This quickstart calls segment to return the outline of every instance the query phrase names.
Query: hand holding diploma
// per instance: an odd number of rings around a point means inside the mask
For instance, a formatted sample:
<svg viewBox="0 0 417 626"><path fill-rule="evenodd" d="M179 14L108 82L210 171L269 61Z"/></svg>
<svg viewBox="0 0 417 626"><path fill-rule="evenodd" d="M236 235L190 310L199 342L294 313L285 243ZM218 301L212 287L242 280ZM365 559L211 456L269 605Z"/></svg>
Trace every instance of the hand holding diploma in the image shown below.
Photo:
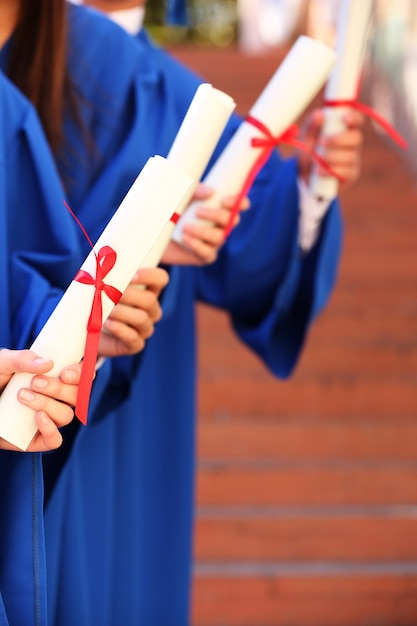
<svg viewBox="0 0 417 626"><path fill-rule="evenodd" d="M346 189L355 183L360 177L362 159L364 115L358 111L350 110L344 113L342 118L344 125L343 130L333 135L324 135L322 132L326 117L324 109L317 109L309 115L302 129L301 134L303 142L311 151L319 151L326 162L339 177L338 185L341 191ZM306 151L299 151L297 156L300 176L307 184L314 168L315 175L328 178L328 173L324 168L312 163Z"/></svg>
<svg viewBox="0 0 417 626"><path fill-rule="evenodd" d="M0 353L0 390L2 391L14 373L21 372L32 374L29 387L20 389L17 396L20 403L35 412L35 420L38 431L28 447L28 452L43 452L58 448L62 442L62 436L58 429L68 424L74 417L73 407L76 401L81 370L81 365L77 364L63 370L59 378L46 376L53 366L53 361L43 359L30 350L12 350L2 349ZM5 440L0 438L0 449L7 450L21 450Z"/></svg>
<svg viewBox="0 0 417 626"><path fill-rule="evenodd" d="M393 128L374 111L357 100L359 92L363 64L370 25L373 4L373 0L342 0L338 14L336 40L337 62L326 86L325 93L325 115L320 142L322 156L336 159L337 165L338 155L331 152L337 148L337 142L349 146L349 133L354 142L354 136L350 131L361 125L358 116L358 112L369 116L382 126L392 139L402 147L406 147L406 143ZM331 201L336 196L339 188L339 180L320 169L315 169L312 174L309 185L312 192L316 197ZM344 163L339 160L339 164L343 167Z"/></svg>
<svg viewBox="0 0 417 626"><path fill-rule="evenodd" d="M177 207L176 220L171 220L167 225L143 262L142 267L156 267L163 257L171 238L177 220L188 205L193 196L199 198L201 193L205 198L209 192L198 190L198 184L206 169L214 150L229 119L236 105L233 99L223 92L214 88L209 83L204 83L199 86L189 107L168 154L167 159L182 169L193 181L189 191L184 197L182 203ZM195 258L176 245L171 243L168 259L164 258L164 263L174 263L187 264L195 262ZM210 252L203 243L202 247L197 245L197 253L201 253L202 257L201 262L206 259Z"/></svg>
<svg viewBox="0 0 417 626"><path fill-rule="evenodd" d="M129 284L139 267L194 181L176 166L161 157L153 157L148 161L96 243L94 247L33 344L32 349L43 357L54 361L52 375L83 358L83 368L77 400L76 414L82 421L86 420L91 382L90 372L95 368L97 353L95 343L99 341L102 324L110 314L117 300ZM37 430L34 412L15 401L18 389L28 386L29 380L27 374L18 374L13 376L0 398L0 436L21 449L26 450Z"/></svg>
<svg viewBox="0 0 417 626"><path fill-rule="evenodd" d="M214 189L215 193L210 199L210 205L221 204L221 199L230 196L237 196L237 209L239 205L239 200L245 198L247 190L270 153L279 142L280 138L285 141L286 134L327 80L336 58L334 51L326 45L303 36L298 39L268 84L251 109L248 117L243 122L225 149L204 180L205 184ZM174 230L173 239L179 243L183 243L183 228L186 223L194 223L197 219L197 213L201 203L193 203L179 220ZM267 147L262 147L261 142L269 143ZM233 226L232 220L228 228ZM253 144L260 141L259 145Z"/></svg>
<svg viewBox="0 0 417 626"><path fill-rule="evenodd" d="M193 222L185 222L182 231L182 244L180 245L173 241L170 242L162 258L162 262L171 265L205 265L213 263L216 259L219 251L224 242L226 229L230 221L231 213L235 206L235 196L230 196L216 201L214 190L204 185L199 185L191 201L198 203L196 213L197 220ZM240 201L239 210L234 217L232 227L236 227L240 220L240 212L248 209L250 205L248 197Z"/></svg>
<svg viewBox="0 0 417 626"><path fill-rule="evenodd" d="M159 296L169 280L169 275L163 268L143 268L138 270L129 285L103 325L103 331L100 338L98 354L103 357L114 357L138 353L144 348L146 342L153 334L156 323L162 318L162 308L159 301Z"/></svg>

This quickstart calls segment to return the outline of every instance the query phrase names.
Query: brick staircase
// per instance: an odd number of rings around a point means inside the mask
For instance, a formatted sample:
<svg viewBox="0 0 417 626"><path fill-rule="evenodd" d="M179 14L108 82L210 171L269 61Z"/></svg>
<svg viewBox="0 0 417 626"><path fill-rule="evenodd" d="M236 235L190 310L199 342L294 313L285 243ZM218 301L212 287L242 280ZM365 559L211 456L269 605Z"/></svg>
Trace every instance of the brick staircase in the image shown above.
<svg viewBox="0 0 417 626"><path fill-rule="evenodd" d="M417 626L417 190L397 151L369 128L367 133L362 181L345 195L346 241L339 282L330 305L315 325L294 378L286 382L275 380L252 353L239 344L222 313L203 307L199 309L200 343L200 384L199 457L193 615L193 626ZM177 49L174 53L236 99L242 112L246 112L279 63L279 56L241 58L235 50Z"/></svg>

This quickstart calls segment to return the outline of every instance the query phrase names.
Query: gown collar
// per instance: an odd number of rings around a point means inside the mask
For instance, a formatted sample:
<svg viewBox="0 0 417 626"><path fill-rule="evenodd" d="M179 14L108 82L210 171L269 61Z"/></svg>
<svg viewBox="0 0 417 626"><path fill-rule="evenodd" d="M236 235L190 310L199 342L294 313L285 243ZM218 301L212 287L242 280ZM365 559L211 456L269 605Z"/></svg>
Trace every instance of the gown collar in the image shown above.
<svg viewBox="0 0 417 626"><path fill-rule="evenodd" d="M129 9L113 11L108 14L110 18L125 30L131 35L135 35L142 29L145 13L145 7L134 7Z"/></svg>

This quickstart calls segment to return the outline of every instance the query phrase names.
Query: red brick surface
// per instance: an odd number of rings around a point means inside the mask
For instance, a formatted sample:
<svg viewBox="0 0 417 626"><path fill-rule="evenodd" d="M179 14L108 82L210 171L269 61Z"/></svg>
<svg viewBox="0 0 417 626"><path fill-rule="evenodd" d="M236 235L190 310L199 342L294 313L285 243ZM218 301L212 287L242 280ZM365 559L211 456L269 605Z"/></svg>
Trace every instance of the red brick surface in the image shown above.
<svg viewBox="0 0 417 626"><path fill-rule="evenodd" d="M199 465L197 495L196 563L193 611L195 626L417 626L417 189L400 153L368 126L363 157L363 173L360 182L343 196L346 233L343 259L337 288L327 309L314 326L294 376L287 382L275 380L256 357L239 343L222 313L201 307L199 311ZM244 57L233 49L222 50L183 48L173 52L217 86L235 97L240 112L246 113L283 57L278 51L265 57Z"/></svg>

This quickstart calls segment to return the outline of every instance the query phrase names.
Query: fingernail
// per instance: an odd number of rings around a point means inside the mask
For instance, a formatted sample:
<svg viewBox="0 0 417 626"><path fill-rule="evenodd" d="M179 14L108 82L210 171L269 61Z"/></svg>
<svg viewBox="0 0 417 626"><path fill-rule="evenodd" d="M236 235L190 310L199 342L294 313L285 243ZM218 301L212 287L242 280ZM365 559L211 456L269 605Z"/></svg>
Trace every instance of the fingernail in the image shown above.
<svg viewBox="0 0 417 626"><path fill-rule="evenodd" d="M34 359L34 363L40 364L44 364L50 362L50 359L45 359L41 357L38 357Z"/></svg>
<svg viewBox="0 0 417 626"><path fill-rule="evenodd" d="M200 184L197 190L199 195L205 195L203 196L211 195L213 192L213 188L209 186L202 184Z"/></svg>
<svg viewBox="0 0 417 626"><path fill-rule="evenodd" d="M26 401L33 401L35 398L35 394L29 390L27 389L21 389L19 392L19 398Z"/></svg>
<svg viewBox="0 0 417 626"><path fill-rule="evenodd" d="M63 377L66 382L73 382L76 380L77 376L77 372L72 369L65 369L63 373Z"/></svg>
<svg viewBox="0 0 417 626"><path fill-rule="evenodd" d="M48 384L48 380L45 377L37 376L33 378L32 382L32 386L36 387L37 388L46 388Z"/></svg>
<svg viewBox="0 0 417 626"><path fill-rule="evenodd" d="M48 424L50 420L49 419L49 418L45 412L39 411L37 414L38 419L43 423L46 424Z"/></svg>

